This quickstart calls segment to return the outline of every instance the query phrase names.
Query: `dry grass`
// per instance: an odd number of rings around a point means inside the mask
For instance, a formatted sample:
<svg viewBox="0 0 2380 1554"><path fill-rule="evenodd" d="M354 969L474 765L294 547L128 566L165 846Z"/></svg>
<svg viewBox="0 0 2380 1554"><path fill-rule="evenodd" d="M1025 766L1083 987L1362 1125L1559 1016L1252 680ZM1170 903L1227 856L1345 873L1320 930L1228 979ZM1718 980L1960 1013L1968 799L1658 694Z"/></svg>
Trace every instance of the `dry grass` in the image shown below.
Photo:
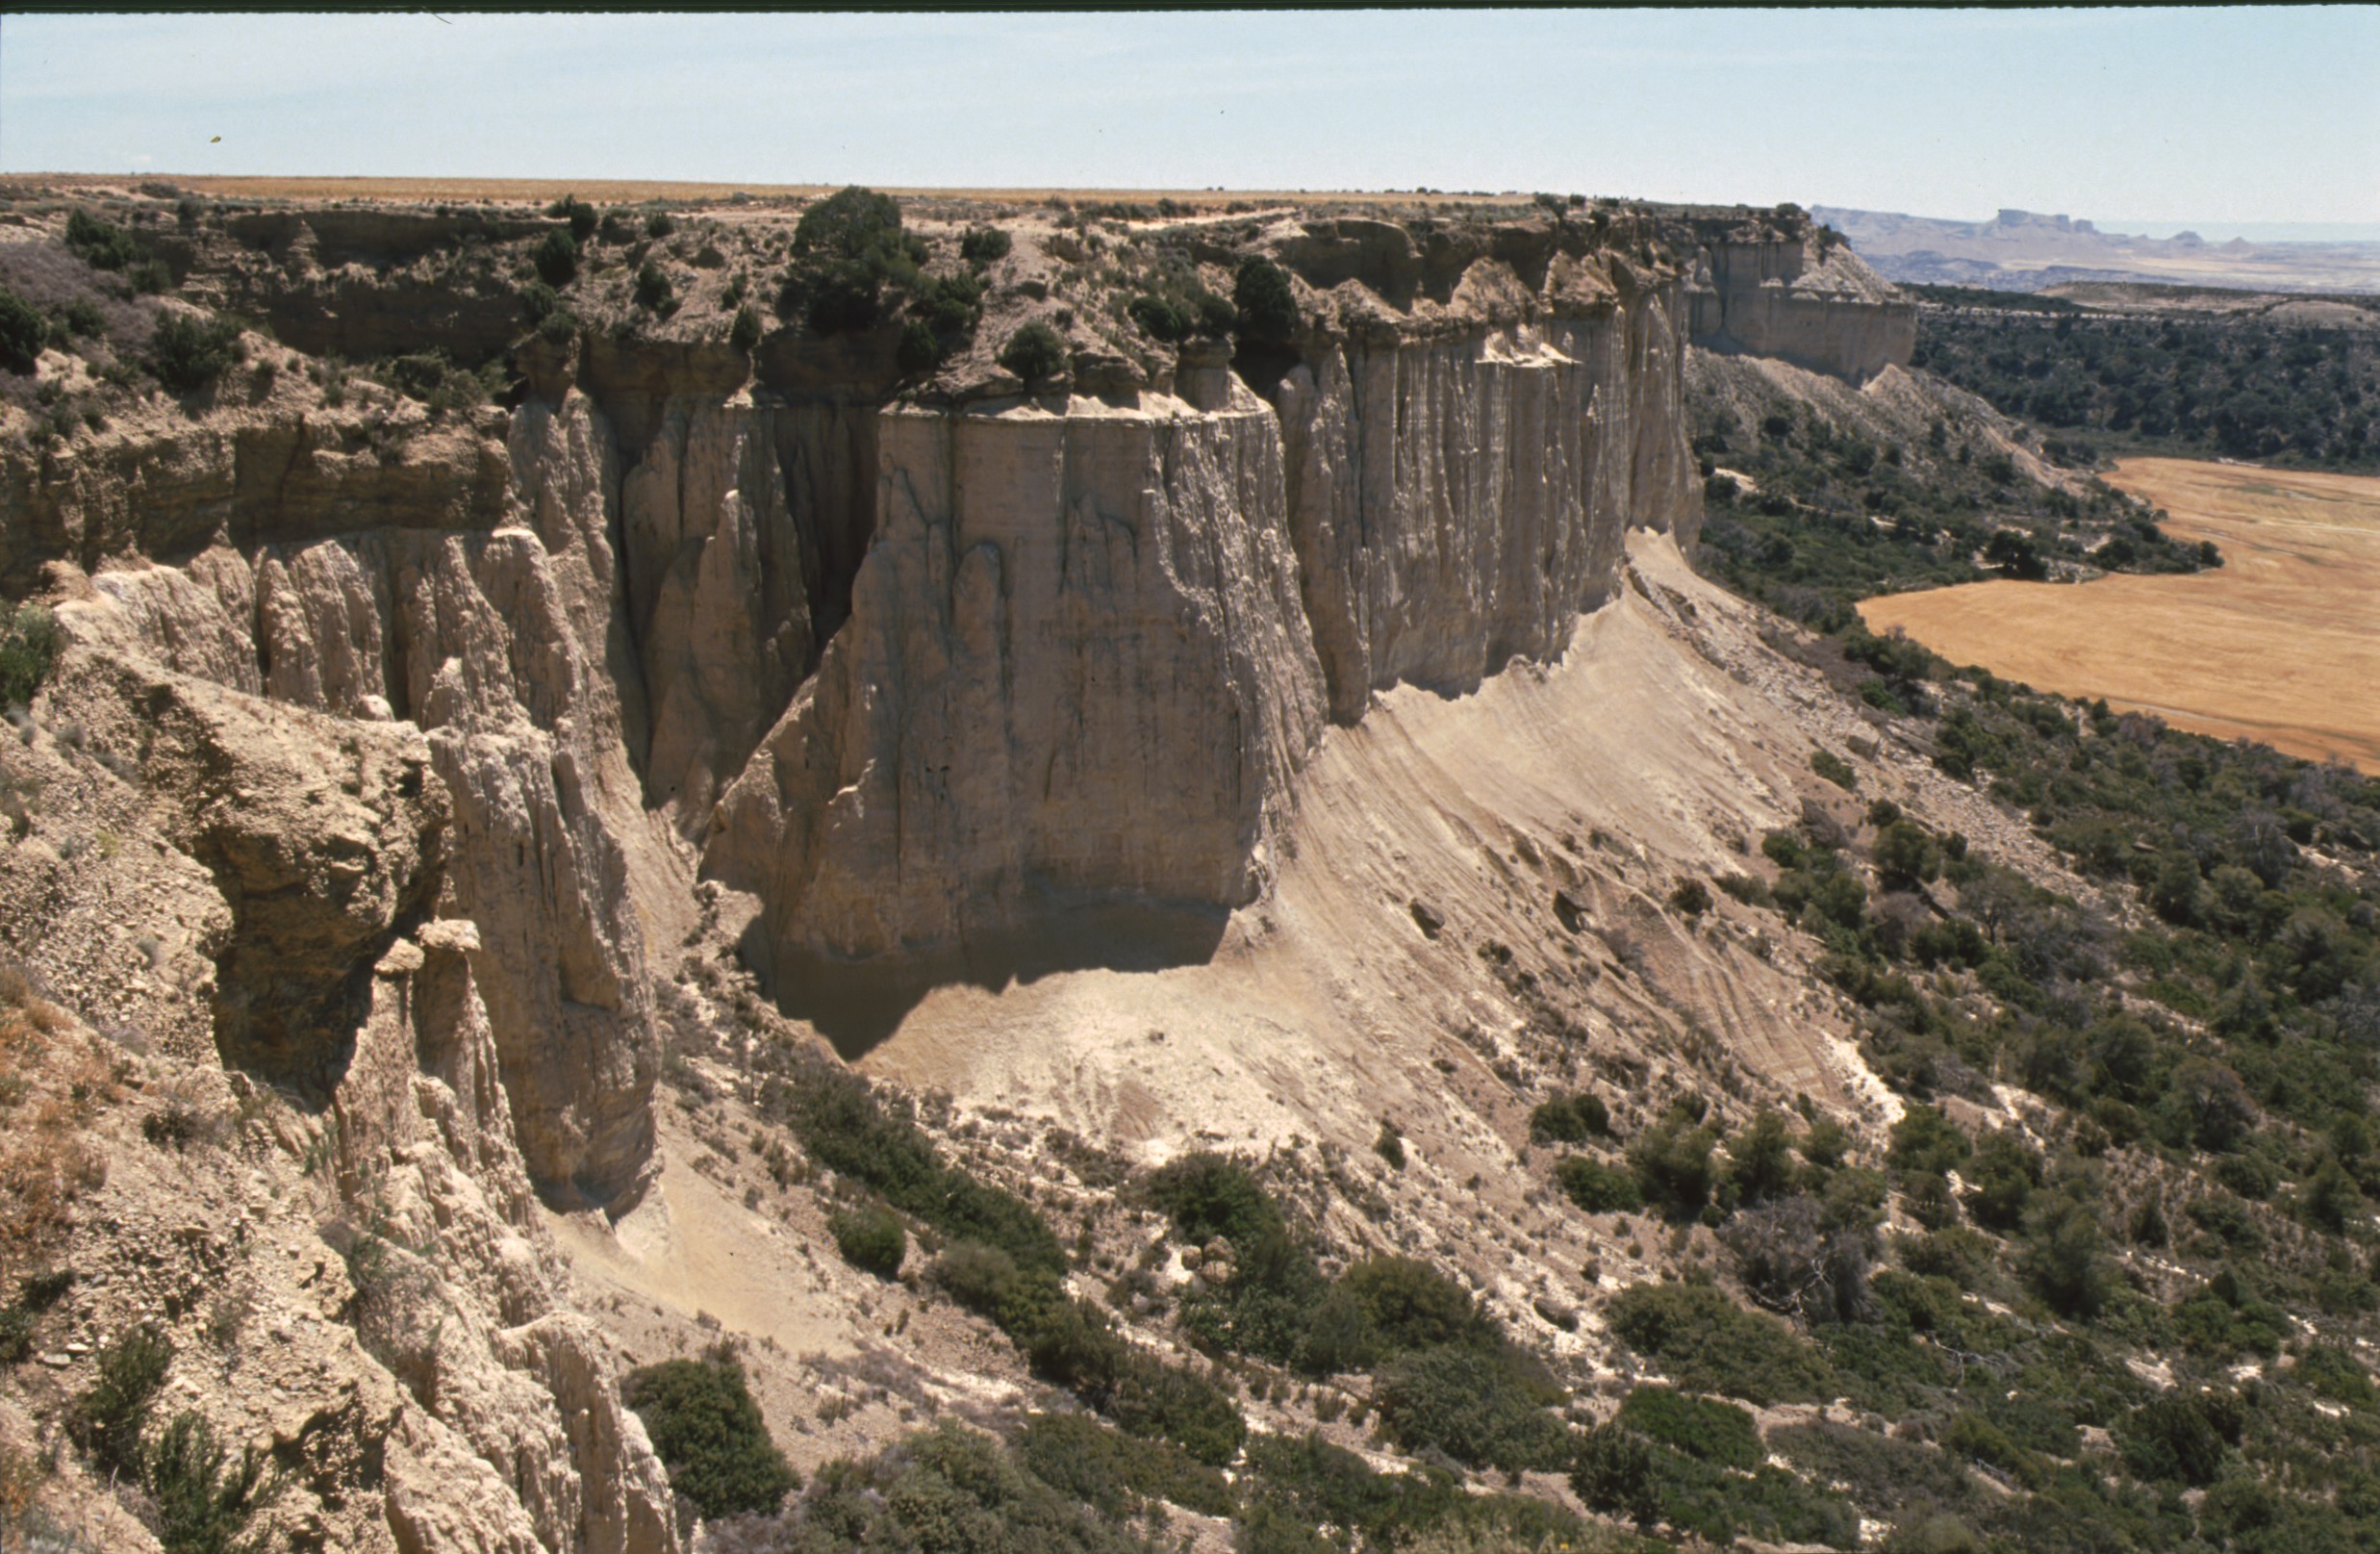
<svg viewBox="0 0 2380 1554"><path fill-rule="evenodd" d="M2038 688L2156 713L2177 726L2226 738L2251 738L2300 757L2347 759L2367 773L2380 772L2380 478L2283 471L2192 460L2126 459L2108 479L2169 512L2168 532L2185 541L2213 540L2225 554L2223 568L2189 576L2113 575L2079 586L1996 581L1871 599L1860 608L1872 630L1899 627L1954 662L1978 664Z"/></svg>
<svg viewBox="0 0 2380 1554"><path fill-rule="evenodd" d="M162 174L139 177L29 173L0 176L0 191L14 194L71 190L132 191L151 183L225 199L361 200L410 204L431 202L543 205L569 193L598 203L683 202L724 203L740 192L758 200L808 199L833 192L840 186L671 181L464 178L211 176ZM1233 203L1261 206L1359 203L1444 206L1529 204L1526 192L1481 193L1056 188L888 188L883 191L910 198L1026 205L1060 197L1071 201L1152 203L1163 198L1199 209L1221 208Z"/></svg>
<svg viewBox="0 0 2380 1554"><path fill-rule="evenodd" d="M71 1226L75 1200L106 1181L106 1160L85 1138L91 1116L115 1096L113 1066L89 1033L78 1031L64 1011L37 995L17 969L0 966L0 1271L15 1272L45 1262L50 1250Z"/></svg>

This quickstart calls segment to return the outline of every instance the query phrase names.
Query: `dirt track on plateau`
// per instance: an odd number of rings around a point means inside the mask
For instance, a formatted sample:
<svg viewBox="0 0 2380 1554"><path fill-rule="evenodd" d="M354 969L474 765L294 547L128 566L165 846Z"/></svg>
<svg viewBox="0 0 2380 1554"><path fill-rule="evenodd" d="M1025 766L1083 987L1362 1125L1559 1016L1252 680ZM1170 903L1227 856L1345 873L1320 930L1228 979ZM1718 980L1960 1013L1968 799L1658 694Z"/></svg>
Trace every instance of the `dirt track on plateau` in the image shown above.
<svg viewBox="0 0 2380 1554"><path fill-rule="evenodd" d="M2155 712L2175 726L2225 738L2247 737L2309 758L2344 757L2367 773L2380 772L2380 478L2290 471L2171 459L2123 460L2107 479L2168 512L2167 532L2184 541L2213 540L2224 553L2224 567L2189 576L2111 575L2080 586L1994 581L1870 599L1860 608L1873 631L1896 626L1956 663L1977 664L2038 688L2081 697L2104 697L2113 707Z"/></svg>

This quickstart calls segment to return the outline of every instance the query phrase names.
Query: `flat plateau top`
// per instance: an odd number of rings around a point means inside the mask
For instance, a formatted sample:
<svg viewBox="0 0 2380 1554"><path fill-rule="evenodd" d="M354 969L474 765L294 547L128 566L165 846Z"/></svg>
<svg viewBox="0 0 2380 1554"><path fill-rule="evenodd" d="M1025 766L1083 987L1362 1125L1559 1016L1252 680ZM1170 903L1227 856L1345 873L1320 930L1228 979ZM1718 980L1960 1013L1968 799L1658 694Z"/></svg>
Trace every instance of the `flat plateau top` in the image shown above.
<svg viewBox="0 0 2380 1554"><path fill-rule="evenodd" d="M812 198L834 192L840 185L816 185L581 179L208 176L164 173L114 174L18 173L0 175L0 189L49 187L119 187L130 191L145 184L169 184L180 190L224 198L348 199L409 203L428 201L547 202L569 194L614 203L656 201L726 202L740 193L755 199ZM1184 205L1221 206L1235 202L1274 204L1330 202L1460 205L1527 204L1533 196L1522 191L1487 192L1034 188L982 189L885 187L878 191L909 197L1000 203L1031 203L1053 199L1147 203L1166 198Z"/></svg>

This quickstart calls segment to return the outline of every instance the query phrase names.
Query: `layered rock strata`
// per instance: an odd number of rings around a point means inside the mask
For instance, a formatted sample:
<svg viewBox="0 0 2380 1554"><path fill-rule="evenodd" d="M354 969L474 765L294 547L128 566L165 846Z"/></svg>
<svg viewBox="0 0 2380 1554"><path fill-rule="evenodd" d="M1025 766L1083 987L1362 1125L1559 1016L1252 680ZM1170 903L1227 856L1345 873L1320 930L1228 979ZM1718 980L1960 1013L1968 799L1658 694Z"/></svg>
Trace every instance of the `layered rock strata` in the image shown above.
<svg viewBox="0 0 2380 1554"><path fill-rule="evenodd" d="M1888 366L1907 366L1915 344L1915 305L1863 263L1837 235L1809 230L1806 221L1781 230L1708 221L1695 224L1688 295L1690 334L1695 344L1718 350L1768 357L1861 384Z"/></svg>
<svg viewBox="0 0 2380 1554"><path fill-rule="evenodd" d="M1039 907L1119 898L1164 906L1227 907L1252 899L1251 856L1321 722L1322 680L1300 605L1284 510L1279 432L1269 408L1243 389L1218 412L1152 395L1126 413L1082 400L1057 414L1033 404L978 413L888 412L881 421L877 533L854 586L851 619L722 803L705 854L707 870L766 902L765 952L809 952L849 960L1019 930Z"/></svg>

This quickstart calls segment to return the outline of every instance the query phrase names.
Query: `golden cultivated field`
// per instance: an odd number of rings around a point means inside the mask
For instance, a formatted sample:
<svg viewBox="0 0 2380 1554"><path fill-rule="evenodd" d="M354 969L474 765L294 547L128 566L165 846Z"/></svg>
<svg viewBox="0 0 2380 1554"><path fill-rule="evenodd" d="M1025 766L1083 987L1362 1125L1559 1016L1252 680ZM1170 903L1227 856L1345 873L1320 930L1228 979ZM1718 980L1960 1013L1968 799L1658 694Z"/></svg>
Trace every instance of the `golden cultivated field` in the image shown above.
<svg viewBox="0 0 2380 1554"><path fill-rule="evenodd" d="M2167 511L2167 531L2180 540L2214 540L2226 557L2222 568L2191 575L2113 575L2079 585L1992 581L1870 599L1860 610L1872 631L1896 627L1956 663L1980 665L2036 687L2159 714L2174 726L2226 738L2248 737L2303 757L2342 757L2368 773L2380 771L2380 478L2287 471L2165 458L2122 460L2109 482Z"/></svg>

